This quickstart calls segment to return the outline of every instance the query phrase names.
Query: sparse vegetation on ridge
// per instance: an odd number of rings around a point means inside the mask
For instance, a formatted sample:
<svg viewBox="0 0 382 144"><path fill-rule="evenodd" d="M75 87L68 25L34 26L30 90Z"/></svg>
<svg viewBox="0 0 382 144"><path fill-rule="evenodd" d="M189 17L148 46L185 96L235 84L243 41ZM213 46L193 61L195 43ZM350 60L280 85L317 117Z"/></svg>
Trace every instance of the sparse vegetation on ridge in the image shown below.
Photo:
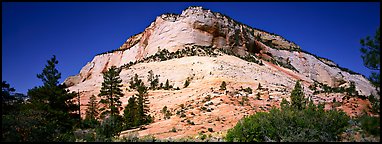
<svg viewBox="0 0 382 144"><path fill-rule="evenodd" d="M156 61L164 61L176 58L180 58L188 56L206 56L215 57L219 55L219 54L215 52L213 48L210 46L205 46L194 45L190 46L187 46L183 49L178 50L174 52L170 52L166 49L161 50L159 51L155 54L145 58L141 60L136 60L138 61L128 63L121 66L121 68L125 68L123 69L129 68L129 67L138 63L144 63Z"/></svg>

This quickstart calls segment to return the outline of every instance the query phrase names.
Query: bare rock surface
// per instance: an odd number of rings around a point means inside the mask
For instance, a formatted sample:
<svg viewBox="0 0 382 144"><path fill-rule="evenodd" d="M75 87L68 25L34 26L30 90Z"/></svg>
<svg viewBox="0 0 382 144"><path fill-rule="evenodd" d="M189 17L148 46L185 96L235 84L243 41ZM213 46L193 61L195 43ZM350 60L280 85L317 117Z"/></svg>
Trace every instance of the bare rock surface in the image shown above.
<svg viewBox="0 0 382 144"><path fill-rule="evenodd" d="M245 56L249 54L264 58L274 59L284 63L288 63L297 70L292 70L281 66L269 61L262 60L263 65L243 60L236 56L222 54L216 57L202 56L191 56L161 61L138 63L123 69L120 75L122 80L124 95L121 99L123 108L127 103L128 98L138 92L129 89L129 81L136 73L148 86L147 79L148 71L152 70L155 75L160 75L159 82L164 84L167 79L174 88L179 86L180 90L149 90L150 114L155 118L153 123L147 125L145 130L138 130L139 136L153 135L159 138L179 138L191 136L197 136L198 132L220 135L235 125L243 116L253 114L259 111L268 111L272 106L279 107L282 98L290 99L290 94L297 80L301 80L306 97L310 97L315 103L321 102L326 103L326 109L334 108L332 102L334 98L342 104L338 109L342 109L351 116L359 115L363 109L368 109L369 105L368 101L357 99L343 100L345 94L341 93L327 94L314 94L308 87L316 81L334 87L348 85L351 81L355 83L356 89L361 95L367 96L377 93L371 84L364 76L343 71L332 61L318 58L310 54L301 51L299 46L277 35L253 28L235 21L226 16L198 7L191 7L178 14L164 14L156 18L154 22L142 32L129 38L122 46L113 52L97 55L80 70L79 74L67 78L64 82L70 91L80 91L81 111L83 118L86 110L86 105L91 95L98 95L103 81L102 73L112 66L120 67L131 62L135 62L151 56L164 49L173 52L183 49L188 45L210 46L214 49L222 49L232 51L239 56ZM166 105L173 115L169 119L165 119L161 111ZM176 111L180 110L179 104L184 104L186 117L176 116ZM253 90L252 94L240 92L240 87L245 88L249 87ZM227 91L218 90L224 80L227 84ZM186 88L182 88L186 79L190 79L192 83ZM170 132L172 128L176 128L177 132ZM213 128L214 132L208 132L208 128ZM249 99L244 101L242 97L246 97ZM255 95L260 94L260 99ZM260 84L262 88L258 90ZM205 99L210 96L210 100Z"/></svg>

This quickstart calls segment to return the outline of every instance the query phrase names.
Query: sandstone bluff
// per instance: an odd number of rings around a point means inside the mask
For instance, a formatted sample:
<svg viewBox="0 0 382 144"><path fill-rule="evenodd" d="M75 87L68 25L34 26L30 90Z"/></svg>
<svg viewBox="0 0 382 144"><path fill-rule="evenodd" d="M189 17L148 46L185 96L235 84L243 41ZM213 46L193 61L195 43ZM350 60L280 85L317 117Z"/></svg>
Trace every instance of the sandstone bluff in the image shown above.
<svg viewBox="0 0 382 144"><path fill-rule="evenodd" d="M359 94L365 96L376 93L375 89L367 79L361 75L340 67L330 60L316 56L305 51L293 42L289 41L278 35L254 28L238 22L222 14L213 12L201 7L189 7L180 14L164 14L157 17L144 31L129 38L117 49L97 55L80 70L79 74L67 78L64 82L72 92L80 90L81 112L84 116L89 96L98 94L103 80L102 73L112 66L124 68L120 75L123 81L123 90L125 95L121 99L123 108L127 103L128 98L136 93L128 89L130 78L137 74L147 84L147 73L151 70L159 76L159 83L165 83L166 79L176 88L180 86L180 90L149 90L150 112L154 117L154 122L146 127L147 129L138 131L140 136L151 134L159 138L178 138L195 135L201 131L206 131L211 126L214 130L213 135L220 135L230 128L232 128L241 117L261 111L266 111L272 106L278 107L282 97L289 100L290 94L296 81L301 79L305 94L316 103L326 103L325 108L331 107L331 102L335 99L340 102L345 101L350 104L336 107L343 110L352 116L360 114L363 109L368 109L368 101L360 99L343 99L346 95L342 93L315 93L309 87L315 84L324 85L331 87L347 87L353 82ZM175 56L161 61L154 56L165 50L170 54L179 54ZM169 119L163 119L163 114L159 111L166 105L174 115ZM174 113L182 108L187 116L181 118ZM249 99L246 104L239 104L242 95L247 95ZM227 91L218 90L223 80L227 83ZM239 90L248 87L253 88L253 93L245 93ZM187 78L192 81L187 88L183 88L183 84ZM177 128L178 132L168 132L172 127ZM207 107L211 112L203 111L200 107ZM195 125L190 125L186 120L193 121ZM256 99L256 94L260 94L260 99ZM181 51L190 53L181 55ZM186 107L180 108L181 103Z"/></svg>

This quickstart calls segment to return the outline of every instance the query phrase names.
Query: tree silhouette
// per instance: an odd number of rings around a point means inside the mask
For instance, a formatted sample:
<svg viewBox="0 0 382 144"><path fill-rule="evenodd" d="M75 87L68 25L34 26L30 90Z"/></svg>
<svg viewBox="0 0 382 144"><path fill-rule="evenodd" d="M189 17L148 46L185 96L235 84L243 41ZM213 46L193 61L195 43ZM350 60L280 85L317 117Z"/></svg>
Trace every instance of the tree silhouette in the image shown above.
<svg viewBox="0 0 382 144"><path fill-rule="evenodd" d="M376 72L372 72L370 77L369 78L370 81L377 87L381 86L380 85L380 72L379 74L380 66L380 55L381 51L380 46L380 27L378 27L378 28L375 35L373 39L368 36L365 39L361 39L360 42L362 46L362 47L360 50L362 54L361 56L366 67L372 70L376 70Z"/></svg>
<svg viewBox="0 0 382 144"><path fill-rule="evenodd" d="M32 138L26 138L32 141L50 141L55 140L62 141L60 134L66 133L70 131L78 124L79 114L75 113L75 111L78 111L78 106L73 103L73 98L75 98L77 94L74 92L70 92L67 90L65 85L58 84L58 81L61 77L61 75L56 68L56 65L59 63L54 55L48 62L41 74L37 74L37 77L42 80L44 86L35 87L27 92L30 97L31 102L25 106L30 110L22 112L29 117L25 117L29 119L30 123L23 123L30 126L36 128L33 130L26 130L25 133L25 137L34 137Z"/></svg>

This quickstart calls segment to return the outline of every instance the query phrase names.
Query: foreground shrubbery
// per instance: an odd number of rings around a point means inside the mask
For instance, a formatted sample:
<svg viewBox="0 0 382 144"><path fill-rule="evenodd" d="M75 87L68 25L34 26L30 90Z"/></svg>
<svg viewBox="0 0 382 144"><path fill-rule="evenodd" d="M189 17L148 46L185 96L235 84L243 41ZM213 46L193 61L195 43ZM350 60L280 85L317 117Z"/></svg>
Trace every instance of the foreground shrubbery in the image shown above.
<svg viewBox="0 0 382 144"><path fill-rule="evenodd" d="M367 134L371 135L380 136L380 121L379 117L372 117L365 114L356 119L360 124L361 128L365 131L366 131Z"/></svg>
<svg viewBox="0 0 382 144"><path fill-rule="evenodd" d="M264 141L292 141L296 142L298 141L302 142L315 141L337 141L339 137L338 136L345 128L348 124L349 117L343 112L331 110L329 111L324 111L322 106L316 106L312 104L309 107L300 111L290 107L285 108L281 110L275 108L271 109L269 113L263 112L259 112L251 116L245 118L238 122L238 124L232 129L228 131L226 138L227 141L255 141L259 142Z"/></svg>
<svg viewBox="0 0 382 144"><path fill-rule="evenodd" d="M291 96L292 100L291 105L284 98L281 104L281 109L272 108L269 113L265 112L259 112L253 115L246 117L239 121L235 127L229 130L226 136L226 140L231 142L234 141L254 141L258 142L265 141L274 141L281 142L286 141L303 142L314 141L318 142L327 141L337 141L339 138L339 134L344 131L350 119L344 112L334 110L324 111L324 106L319 104L318 106L314 105L313 102L306 104L300 83L297 82Z"/></svg>

